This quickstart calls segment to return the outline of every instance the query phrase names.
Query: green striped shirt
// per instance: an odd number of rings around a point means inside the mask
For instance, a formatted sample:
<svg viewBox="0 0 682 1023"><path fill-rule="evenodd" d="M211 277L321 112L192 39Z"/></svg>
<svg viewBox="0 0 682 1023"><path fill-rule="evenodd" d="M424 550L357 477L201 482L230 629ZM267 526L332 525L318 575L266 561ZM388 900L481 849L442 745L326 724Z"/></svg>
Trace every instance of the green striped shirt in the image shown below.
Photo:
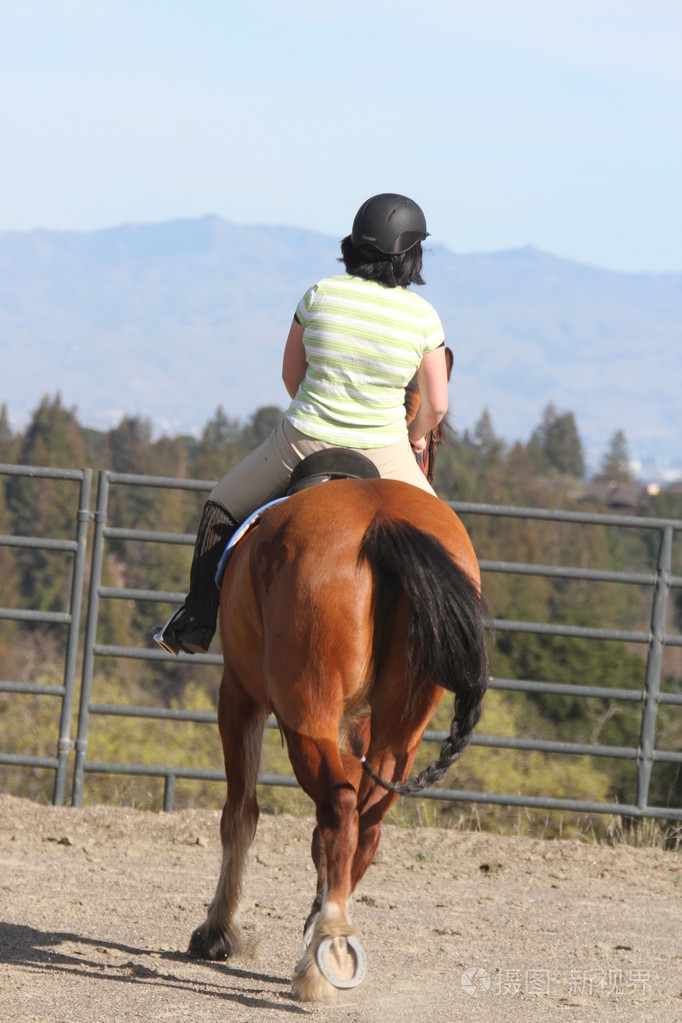
<svg viewBox="0 0 682 1023"><path fill-rule="evenodd" d="M297 317L304 329L303 340L308 365L305 376L286 414L296 428L310 437L344 447L361 448L384 447L398 442L406 435L404 389L417 370L424 354L439 347L444 342L444 332L436 311L425 299L405 288L390 288L378 283L344 274L323 279L307 291L297 307Z"/></svg>

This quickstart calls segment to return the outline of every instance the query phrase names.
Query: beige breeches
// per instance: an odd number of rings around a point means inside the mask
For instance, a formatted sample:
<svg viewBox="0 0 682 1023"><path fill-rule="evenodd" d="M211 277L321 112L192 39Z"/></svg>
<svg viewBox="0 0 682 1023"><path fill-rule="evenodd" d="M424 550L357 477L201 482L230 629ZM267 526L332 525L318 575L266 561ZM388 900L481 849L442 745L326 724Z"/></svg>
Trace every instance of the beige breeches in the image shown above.
<svg viewBox="0 0 682 1023"><path fill-rule="evenodd" d="M292 471L304 457L333 445L309 437L297 430L285 417L265 441L236 466L217 484L209 497L228 511L237 522L242 522L254 509L284 494ZM435 493L417 464L408 439L391 446L373 449L362 449L362 453L374 463L382 477L399 480L416 486L431 493Z"/></svg>

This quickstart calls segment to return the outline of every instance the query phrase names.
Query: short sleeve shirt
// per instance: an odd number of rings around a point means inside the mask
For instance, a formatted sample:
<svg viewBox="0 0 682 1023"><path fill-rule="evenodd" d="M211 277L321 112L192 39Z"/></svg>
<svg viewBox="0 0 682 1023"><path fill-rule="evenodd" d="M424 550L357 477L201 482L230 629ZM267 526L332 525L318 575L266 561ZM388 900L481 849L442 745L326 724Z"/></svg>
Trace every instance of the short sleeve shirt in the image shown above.
<svg viewBox="0 0 682 1023"><path fill-rule="evenodd" d="M344 274L323 279L306 292L297 307L297 317L304 329L303 340L307 362L306 374L286 414L294 426L308 436L344 447L370 448L387 446L398 442L406 436L404 389L416 372L424 355L440 346L444 340L443 327L435 310L424 298L405 288L394 288Z"/></svg>

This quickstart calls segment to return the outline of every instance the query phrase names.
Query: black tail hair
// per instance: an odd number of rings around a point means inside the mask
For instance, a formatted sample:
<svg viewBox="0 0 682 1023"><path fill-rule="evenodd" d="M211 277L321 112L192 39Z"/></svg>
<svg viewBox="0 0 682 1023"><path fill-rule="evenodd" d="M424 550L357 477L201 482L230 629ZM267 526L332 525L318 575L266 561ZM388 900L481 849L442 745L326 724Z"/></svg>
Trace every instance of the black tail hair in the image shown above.
<svg viewBox="0 0 682 1023"><path fill-rule="evenodd" d="M488 661L485 631L490 620L477 588L436 537L419 529L408 521L375 519L365 532L359 556L403 588L411 602L412 614L408 635L408 647L412 671L416 679L426 676L455 694L455 711L448 738L442 744L439 756L415 778L399 783L386 782L363 759L363 769L379 784L388 790L402 794L417 793L442 779L468 743L480 717L482 700L488 684ZM354 748L358 757L363 752Z"/></svg>

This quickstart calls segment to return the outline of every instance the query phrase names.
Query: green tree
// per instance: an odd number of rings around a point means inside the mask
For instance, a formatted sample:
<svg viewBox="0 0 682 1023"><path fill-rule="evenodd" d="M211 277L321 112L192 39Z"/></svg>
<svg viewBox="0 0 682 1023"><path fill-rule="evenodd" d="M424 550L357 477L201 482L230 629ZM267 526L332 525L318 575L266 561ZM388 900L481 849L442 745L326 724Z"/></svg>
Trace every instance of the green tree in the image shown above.
<svg viewBox="0 0 682 1023"><path fill-rule="evenodd" d="M45 395L33 414L31 421L19 447L18 455L22 464L58 468L82 468L84 457L84 447L81 429L77 419L75 408L67 409L62 404L60 395L58 394L52 399Z"/></svg>
<svg viewBox="0 0 682 1023"><path fill-rule="evenodd" d="M582 444L572 412L558 413L554 404L550 402L543 411L541 422L532 433L528 446L528 450L539 472L554 472L564 475L583 478L585 469Z"/></svg>
<svg viewBox="0 0 682 1023"><path fill-rule="evenodd" d="M78 485L69 481L15 477L9 479L7 487L8 503L14 533L19 535L63 539L76 537ZM53 400L45 396L35 411L18 450L19 462L24 465L57 468L80 468L84 461L84 447L81 433L74 409L65 409L58 394ZM62 610L68 601L70 586L69 558L60 552L27 549L20 552L17 557L21 591L31 608L43 610Z"/></svg>
<svg viewBox="0 0 682 1023"><path fill-rule="evenodd" d="M115 472L137 474L144 474L151 469L152 425L150 420L138 416L134 417L125 416L115 428L109 431L108 438L112 467Z"/></svg>
<svg viewBox="0 0 682 1023"><path fill-rule="evenodd" d="M486 461L487 466L491 466L501 460L505 452L505 445L503 440L495 434L490 413L486 407L474 427L473 436L473 443Z"/></svg>
<svg viewBox="0 0 682 1023"><path fill-rule="evenodd" d="M3 403L0 407L0 463L10 464L14 464L18 445L18 438L15 438L10 423L6 404Z"/></svg>
<svg viewBox="0 0 682 1023"><path fill-rule="evenodd" d="M465 432L461 438L451 429L445 429L443 441L436 452L435 487L439 496L446 500L502 501L501 472L505 457L506 446L502 438L496 435L490 414L486 408L475 425L472 433Z"/></svg>
<svg viewBox="0 0 682 1023"><path fill-rule="evenodd" d="M140 476L151 475L154 471L152 453L152 427L150 421L139 417L126 417L108 434L108 444L111 467L115 473ZM153 529L157 520L157 494L148 486L114 485L109 504L109 518L112 525L121 526L125 523L129 528L142 529ZM160 471L153 474L163 475ZM120 545L114 545L115 550Z"/></svg>
<svg viewBox="0 0 682 1023"><path fill-rule="evenodd" d="M625 433L619 429L612 436L607 449L600 462L600 470L595 479L604 481L623 482L631 482L633 478L630 466L630 460Z"/></svg>
<svg viewBox="0 0 682 1023"><path fill-rule="evenodd" d="M132 480L125 483L112 483L109 507L109 524L115 527L144 531L180 533L196 528L195 500L172 487L159 487L148 482ZM138 417L126 417L109 434L108 443L114 472L132 476L182 478L187 476L186 446L182 441L162 438L154 443L150 421ZM107 552L129 588L186 590L192 551L183 546L138 539L117 539L111 542ZM159 609L141 602L136 607L127 627L135 634L142 635L159 620ZM108 629L123 628L124 616L112 610Z"/></svg>
<svg viewBox="0 0 682 1023"><path fill-rule="evenodd" d="M220 405L207 423L201 437L192 450L190 470L194 478L210 480L219 480L224 474L247 454L249 447L243 440L243 430L238 419L228 417Z"/></svg>
<svg viewBox="0 0 682 1023"><path fill-rule="evenodd" d="M227 416L222 406L218 406L212 419L207 422L202 435L202 441L213 450L218 451L225 449L238 442L240 438L241 429L239 420Z"/></svg>
<svg viewBox="0 0 682 1023"><path fill-rule="evenodd" d="M243 438L250 450L254 448L265 440L282 419L284 414L278 406L265 406L259 408L251 417L243 432Z"/></svg>

